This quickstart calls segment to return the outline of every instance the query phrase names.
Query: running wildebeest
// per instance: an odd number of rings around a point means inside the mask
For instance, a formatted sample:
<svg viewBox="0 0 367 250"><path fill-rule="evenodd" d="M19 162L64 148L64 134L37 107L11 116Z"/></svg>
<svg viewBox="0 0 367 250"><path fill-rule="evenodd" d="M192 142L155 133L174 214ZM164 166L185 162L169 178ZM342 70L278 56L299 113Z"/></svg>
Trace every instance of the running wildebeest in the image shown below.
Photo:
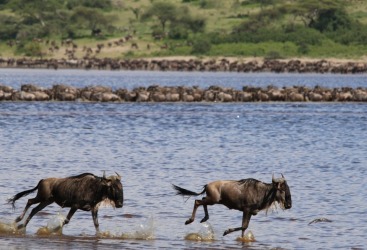
<svg viewBox="0 0 367 250"><path fill-rule="evenodd" d="M49 178L40 180L38 184L35 188L18 193L8 201L14 208L16 200L33 192L38 189L37 194L35 198L29 199L23 212L15 221L16 223L22 220L31 205L38 204L35 208L33 208L30 214L23 224L18 225L18 229L25 228L33 216L47 206L54 202L63 207L69 207L71 208L62 226L68 223L75 212L79 209L85 211L91 211L93 220L97 233L99 232L98 213L99 206L103 203L120 209L123 205L123 188L120 175L106 177L104 173L102 177L98 177L90 173L84 173L79 175L63 178Z"/></svg>
<svg viewBox="0 0 367 250"><path fill-rule="evenodd" d="M194 221L197 208L202 205L206 216L201 221L201 223L207 221L209 217L207 205L222 204L231 209L235 209L243 212L242 226L240 227L227 229L224 233L223 236L236 231L242 230L242 237L244 237L244 233L248 226L252 215L256 215L259 211L270 208L273 203L278 203L282 209L290 209L292 206L291 195L289 187L283 175L281 178L275 179L273 174L272 179L272 183L268 184L251 178L239 180L221 180L212 182L206 185L201 193L198 193L173 185L173 188L177 191L177 195L186 196L197 196L206 193L206 197L203 197L202 200L195 200L192 216L185 222L186 226Z"/></svg>

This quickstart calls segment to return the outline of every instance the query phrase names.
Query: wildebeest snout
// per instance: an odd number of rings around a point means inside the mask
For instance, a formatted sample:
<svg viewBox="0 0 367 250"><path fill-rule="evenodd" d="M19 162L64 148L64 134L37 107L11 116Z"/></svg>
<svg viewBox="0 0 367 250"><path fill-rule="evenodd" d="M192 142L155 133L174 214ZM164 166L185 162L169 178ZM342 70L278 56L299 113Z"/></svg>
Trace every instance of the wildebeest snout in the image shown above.
<svg viewBox="0 0 367 250"><path fill-rule="evenodd" d="M123 207L123 202L122 201L119 201L115 202L115 204L116 208L120 208Z"/></svg>
<svg viewBox="0 0 367 250"><path fill-rule="evenodd" d="M292 203L290 202L286 202L285 205L285 209L290 209L292 207Z"/></svg>

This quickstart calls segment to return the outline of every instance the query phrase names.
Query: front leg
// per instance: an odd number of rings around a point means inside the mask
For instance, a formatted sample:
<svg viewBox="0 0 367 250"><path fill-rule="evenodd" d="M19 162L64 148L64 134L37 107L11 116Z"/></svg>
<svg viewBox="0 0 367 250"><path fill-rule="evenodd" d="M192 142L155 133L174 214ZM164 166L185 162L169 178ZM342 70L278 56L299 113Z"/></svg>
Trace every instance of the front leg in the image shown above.
<svg viewBox="0 0 367 250"><path fill-rule="evenodd" d="M73 207L72 207L69 212L65 220L64 221L62 226L65 226L63 225L68 224L71 218L77 210L77 208Z"/></svg>
<svg viewBox="0 0 367 250"><path fill-rule="evenodd" d="M245 211L243 213L242 227L232 228L226 230L223 235L224 236L230 233L237 231L242 230L242 238L244 237L244 233L247 228L248 228L249 222L251 218L251 214L249 212Z"/></svg>
<svg viewBox="0 0 367 250"><path fill-rule="evenodd" d="M99 229L98 214L98 208L96 208L94 207L91 211L94 224L96 231L97 235L99 233Z"/></svg>

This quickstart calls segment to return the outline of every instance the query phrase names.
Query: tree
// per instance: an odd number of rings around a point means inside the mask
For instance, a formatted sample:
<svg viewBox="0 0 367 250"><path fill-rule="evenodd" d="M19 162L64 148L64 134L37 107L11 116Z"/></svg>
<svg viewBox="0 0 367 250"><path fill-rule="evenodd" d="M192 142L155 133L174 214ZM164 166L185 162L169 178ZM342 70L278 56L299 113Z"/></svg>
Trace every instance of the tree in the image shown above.
<svg viewBox="0 0 367 250"><path fill-rule="evenodd" d="M54 19L56 15L58 9L61 8L61 3L57 0L14 0L9 3L10 7L23 18L23 23L27 25L31 25L37 23L41 24L44 28L47 24L47 22Z"/></svg>
<svg viewBox="0 0 367 250"><path fill-rule="evenodd" d="M342 28L349 29L351 26L352 21L351 21L349 17L345 11L340 9L328 9L330 10L326 10L320 11L320 12L317 19L312 21L309 25L312 28L319 30L320 32L329 31L335 31L338 29Z"/></svg>
<svg viewBox="0 0 367 250"><path fill-rule="evenodd" d="M0 15L0 23L2 24L0 27L0 40L4 39L5 40L11 39L15 39L19 28L18 21L15 17L9 15L1 14Z"/></svg>
<svg viewBox="0 0 367 250"><path fill-rule="evenodd" d="M175 21L178 13L176 5L173 4L169 2L154 2L152 6L143 14L142 18L143 20L152 17L156 17L159 21L163 32L165 32L166 26L169 21Z"/></svg>
<svg viewBox="0 0 367 250"><path fill-rule="evenodd" d="M302 0L298 0L294 5L289 6L289 13L294 14L295 18L300 17L306 27L309 27L317 21L323 14L329 11L334 12L338 10L343 10L343 6L340 0L310 0L306 1Z"/></svg>
<svg viewBox="0 0 367 250"><path fill-rule="evenodd" d="M93 34L95 30L100 30L103 28L108 28L108 27L112 21L113 17L109 18L103 14L100 10L92 8L84 7L80 6L76 8L75 9L70 19L70 21L80 28L88 29L92 32L90 33Z"/></svg>

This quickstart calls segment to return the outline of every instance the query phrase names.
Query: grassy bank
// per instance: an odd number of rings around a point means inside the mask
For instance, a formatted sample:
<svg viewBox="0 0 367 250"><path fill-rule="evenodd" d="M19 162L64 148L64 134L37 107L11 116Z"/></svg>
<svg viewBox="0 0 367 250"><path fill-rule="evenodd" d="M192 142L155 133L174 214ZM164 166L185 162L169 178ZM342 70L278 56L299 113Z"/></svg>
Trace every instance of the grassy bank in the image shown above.
<svg viewBox="0 0 367 250"><path fill-rule="evenodd" d="M15 39L0 39L0 57L7 58L17 58L28 56L35 58L81 58L86 57L86 50L92 51L87 56L95 58L135 58L193 56L200 57L231 57L244 58L251 57L281 59L294 58L304 58L325 59L332 58L356 60L363 60L367 54L367 45L364 40L363 25L367 25L367 1L352 0L322 1L299 1L275 0L271 1L239 0L218 1L214 0L136 0L132 1L112 0L112 8L95 13L103 13L104 17L109 23L102 28L102 35L98 36L91 35L90 27L85 22L73 24L67 29L72 29L74 48L71 55L71 47L60 44L62 40L68 38L59 26L60 31L38 40L37 34L44 28L36 25L30 26L35 33L30 35L26 32L18 33ZM339 30L318 31L311 27L311 22L306 26L307 9L314 5L327 13L331 11L335 16L325 16L331 19L335 17L343 29L349 25L345 32ZM172 4L177 16L168 16L165 29L162 28L158 13L144 18L156 2ZM0 4L0 19L7 20L14 17L16 21L22 23L22 15L15 9L11 10L6 4ZM197 31L181 29L180 24L189 17L194 21L205 20L205 26L203 30ZM28 34L27 38L20 41L21 45L8 46L9 41L16 41L20 37ZM58 48L50 50L50 44L46 41L54 41ZM238 27L242 27L243 31L235 36L232 35ZM73 10L64 10L66 16L73 16ZM360 32L351 28L355 24L362 28ZM153 38L155 33L164 34L160 39ZM347 33L341 43L338 39L338 35L342 36ZM26 30L27 25L16 23ZM360 40L350 38L360 35ZM46 21L42 19L42 25L47 25ZM342 23L345 18L349 23ZM288 32L286 37L282 32ZM123 42L117 44L122 38ZM51 0L57 2L62 0ZM101 49L96 48L102 45ZM129 35L129 40L125 39ZM16 0L4 1L11 2Z"/></svg>

